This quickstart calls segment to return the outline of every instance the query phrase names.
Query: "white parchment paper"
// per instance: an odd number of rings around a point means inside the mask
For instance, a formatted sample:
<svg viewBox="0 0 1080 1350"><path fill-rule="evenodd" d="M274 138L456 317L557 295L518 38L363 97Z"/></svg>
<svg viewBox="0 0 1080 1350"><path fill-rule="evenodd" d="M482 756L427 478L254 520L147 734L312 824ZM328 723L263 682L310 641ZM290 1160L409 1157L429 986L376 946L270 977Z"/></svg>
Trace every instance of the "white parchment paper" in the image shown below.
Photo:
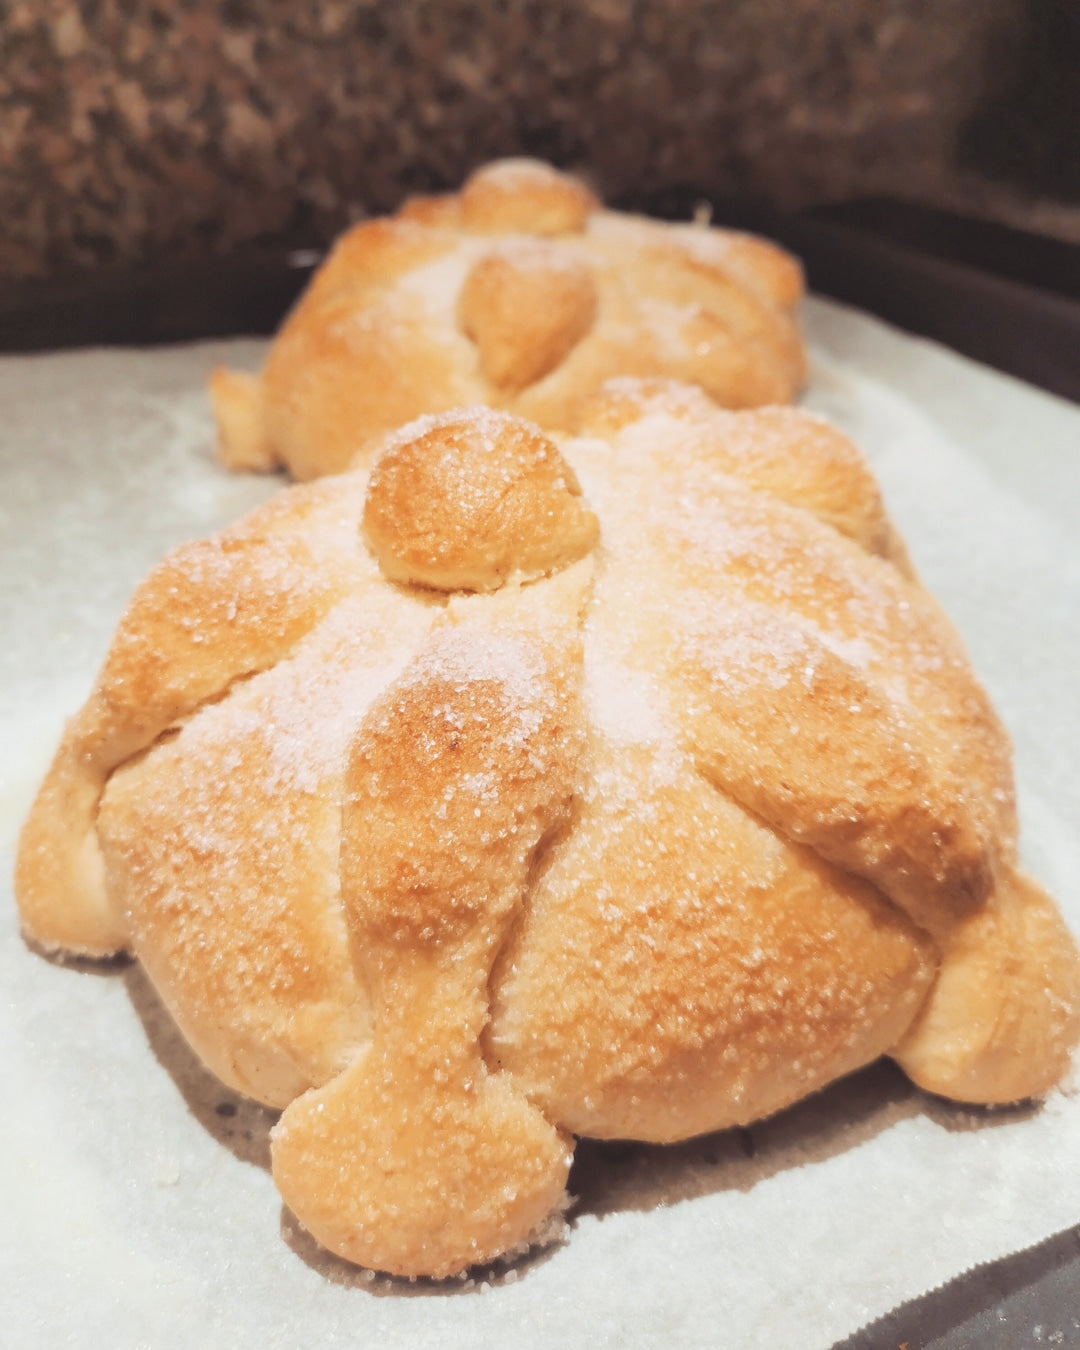
<svg viewBox="0 0 1080 1350"><path fill-rule="evenodd" d="M279 480L228 477L213 462L205 376L219 360L254 368L262 346L240 341L136 352L89 352L0 358L0 1065L6 1090L0 1110L0 1344L12 1347L402 1347L591 1346L826 1347L911 1295L1080 1220L1080 1096L1060 1091L1040 1108L986 1114L927 1099L884 1063L751 1130L719 1134L672 1149L581 1144L570 1186L579 1198L565 1243L519 1264L446 1286L374 1278L322 1255L283 1213L267 1169L271 1114L226 1092L194 1062L135 965L62 967L30 951L19 937L10 882L15 835L62 727L86 694L126 596L165 547L223 525L279 487ZM811 300L806 313L815 369L809 404L847 428L869 454L918 569L954 617L1015 741L1025 858L1080 932L1080 770L1077 766L1080 653L1080 410L834 304Z"/></svg>

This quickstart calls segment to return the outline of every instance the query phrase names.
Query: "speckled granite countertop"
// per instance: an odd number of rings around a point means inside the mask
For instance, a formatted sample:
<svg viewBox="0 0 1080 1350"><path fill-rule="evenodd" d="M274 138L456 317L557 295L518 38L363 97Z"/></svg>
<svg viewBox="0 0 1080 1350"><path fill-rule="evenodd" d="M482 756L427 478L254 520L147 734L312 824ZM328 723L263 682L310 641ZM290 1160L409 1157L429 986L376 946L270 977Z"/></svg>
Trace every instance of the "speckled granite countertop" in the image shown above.
<svg viewBox="0 0 1080 1350"><path fill-rule="evenodd" d="M0 277L46 277L102 264L151 262L233 251L256 241L325 241L352 218L392 207L408 192L455 185L471 166L496 155L527 152L585 172L614 203L655 206L667 197L758 198L785 207L880 192L995 215L1066 237L1080 237L1077 170L1054 151L1067 138L1068 79L1046 52L1068 54L1068 0L994 0L975 6L967 0L619 0L390 3L228 0L0 0Z"/></svg>

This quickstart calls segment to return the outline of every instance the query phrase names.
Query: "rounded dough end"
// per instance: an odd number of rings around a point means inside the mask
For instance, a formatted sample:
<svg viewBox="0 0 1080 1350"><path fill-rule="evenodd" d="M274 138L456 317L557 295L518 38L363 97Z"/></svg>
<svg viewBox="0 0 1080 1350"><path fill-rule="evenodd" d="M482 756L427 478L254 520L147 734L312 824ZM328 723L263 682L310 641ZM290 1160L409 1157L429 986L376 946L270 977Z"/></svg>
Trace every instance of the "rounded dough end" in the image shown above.
<svg viewBox="0 0 1080 1350"><path fill-rule="evenodd" d="M465 183L461 196L462 221L467 229L496 233L521 233L550 236L583 232L588 217L599 205L592 193L579 181L554 169L540 161L524 158L498 160L475 171Z"/></svg>

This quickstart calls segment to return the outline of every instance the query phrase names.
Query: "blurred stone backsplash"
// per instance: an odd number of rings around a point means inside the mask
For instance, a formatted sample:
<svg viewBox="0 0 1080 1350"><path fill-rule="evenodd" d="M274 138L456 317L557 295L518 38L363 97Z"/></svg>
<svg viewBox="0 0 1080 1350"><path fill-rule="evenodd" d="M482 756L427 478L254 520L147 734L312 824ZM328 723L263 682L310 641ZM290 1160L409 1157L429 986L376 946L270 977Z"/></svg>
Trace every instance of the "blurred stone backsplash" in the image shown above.
<svg viewBox="0 0 1080 1350"><path fill-rule="evenodd" d="M322 243L354 218L392 208L406 193L453 187L472 166L501 154L532 154L585 173L610 201L629 206L693 199L750 199L782 208L885 194L1005 220L1062 237L1080 238L1079 106L1077 0L538 0L424 3L419 0L0 0L0 278L51 276L91 267L225 254L258 243Z"/></svg>

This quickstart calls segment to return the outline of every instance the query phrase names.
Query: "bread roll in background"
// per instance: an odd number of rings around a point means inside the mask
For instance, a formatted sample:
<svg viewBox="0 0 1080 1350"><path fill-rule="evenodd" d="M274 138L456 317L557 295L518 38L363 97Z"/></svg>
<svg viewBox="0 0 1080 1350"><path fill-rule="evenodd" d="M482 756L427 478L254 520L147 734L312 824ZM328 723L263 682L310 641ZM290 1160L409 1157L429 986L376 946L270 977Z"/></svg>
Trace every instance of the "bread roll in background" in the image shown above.
<svg viewBox="0 0 1080 1350"><path fill-rule="evenodd" d="M518 413L549 429L574 430L584 400L607 379L622 375L675 378L695 384L723 407L740 408L792 401L802 387L806 360L796 318L804 283L798 262L772 243L747 234L696 224L670 224L604 209L583 184L535 160L503 160L475 171L457 195L412 199L395 215L358 224L339 239L274 339L261 376L219 369L211 379L221 458L233 469L286 467L297 480L338 472L369 456L377 437L418 416L478 402Z"/></svg>
<svg viewBox="0 0 1080 1350"><path fill-rule="evenodd" d="M400 1275L446 1276L557 1233L575 1135L669 1141L761 1118L886 1054L927 1090L968 1102L1006 1103L1046 1093L1063 1075L1080 1028L1080 957L1050 898L1019 869L1009 744L954 630L912 572L861 453L823 420L789 408L723 412L695 387L621 377L581 404L578 436L551 435L517 415L485 406L427 416L384 438L375 465L286 490L230 530L170 553L136 592L89 699L69 725L21 838L16 886L26 934L47 949L138 956L190 1045L226 1084L284 1112L273 1134L273 1175L289 1207L320 1243L349 1260Z"/></svg>

